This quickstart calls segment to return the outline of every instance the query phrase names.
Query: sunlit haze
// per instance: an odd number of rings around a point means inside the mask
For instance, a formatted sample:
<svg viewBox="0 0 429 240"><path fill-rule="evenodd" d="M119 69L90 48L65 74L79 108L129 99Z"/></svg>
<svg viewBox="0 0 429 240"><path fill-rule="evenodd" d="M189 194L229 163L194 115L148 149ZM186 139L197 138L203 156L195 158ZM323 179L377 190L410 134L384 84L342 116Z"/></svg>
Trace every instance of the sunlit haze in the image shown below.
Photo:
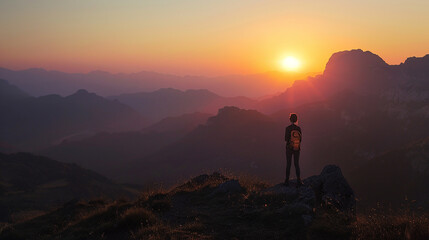
<svg viewBox="0 0 429 240"><path fill-rule="evenodd" d="M200 1L192 0L178 2L170 0L142 1L129 0L119 1L45 1L28 1L2 0L0 4L0 27L2 31L0 42L0 66L13 69L36 67L71 72L86 72L99 69L111 72L135 72L146 70L183 75L192 74L213 76L238 73L245 74L285 70L278 61L286 56L292 56L306 63L299 70L303 72L322 72L327 61L333 52L357 48L366 49L378 54L390 64L398 64L410 56L421 56L428 52L429 32L429 1L418 0L410 1L372 1L368 0L352 1L275 1L237 0Z"/></svg>

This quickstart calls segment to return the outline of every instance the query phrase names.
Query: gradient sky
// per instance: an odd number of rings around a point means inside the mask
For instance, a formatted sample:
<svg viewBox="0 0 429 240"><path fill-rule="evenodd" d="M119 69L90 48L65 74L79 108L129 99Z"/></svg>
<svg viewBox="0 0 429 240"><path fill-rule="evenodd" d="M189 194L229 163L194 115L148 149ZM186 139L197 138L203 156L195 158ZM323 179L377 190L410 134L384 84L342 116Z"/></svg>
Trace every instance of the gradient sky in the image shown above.
<svg viewBox="0 0 429 240"><path fill-rule="evenodd" d="M302 60L302 72L321 72L331 54L338 51L359 48L374 52L391 64L398 64L410 56L422 56L429 53L429 0L388 1L361 0L357 1L321 0L277 0L212 0L123 0L119 1L101 0L42 0L0 0L0 66L13 69L40 67L70 72L85 72L98 69L113 72L134 72L146 70L178 74L220 75L236 73L256 73L280 69L281 58L291 55Z"/></svg>

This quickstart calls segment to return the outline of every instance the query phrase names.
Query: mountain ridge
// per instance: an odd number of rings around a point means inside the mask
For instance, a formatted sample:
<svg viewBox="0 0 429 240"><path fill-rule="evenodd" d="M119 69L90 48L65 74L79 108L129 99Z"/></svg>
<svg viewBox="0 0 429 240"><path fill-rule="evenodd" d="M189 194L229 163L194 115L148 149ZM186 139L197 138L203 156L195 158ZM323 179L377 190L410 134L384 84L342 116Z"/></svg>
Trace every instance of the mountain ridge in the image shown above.
<svg viewBox="0 0 429 240"><path fill-rule="evenodd" d="M48 158L27 153L19 152L21 153L7 154L0 153L0 221L9 221L13 218L27 211L49 211L73 199L88 199L102 197L110 199L122 197L134 198L137 194L135 190L128 189L92 171L81 168L75 164L65 163L59 162Z"/></svg>
<svg viewBox="0 0 429 240"><path fill-rule="evenodd" d="M270 72L258 74L240 75L229 75L216 77L196 76L182 76L146 71L142 71L134 73L111 73L104 71L94 71L86 73L69 73L57 71L51 71L39 68L37 69L13 70L0 67L0 78L6 79L17 86L35 96L38 96L56 93L63 96L69 95L82 87L103 96L109 96L140 91L154 91L160 88L166 88L189 89L193 88L202 89L209 89L220 94L225 96L248 95L252 97L257 97L275 92L279 89L287 88L291 83L295 77L302 78L307 74L294 74L279 72L274 73ZM242 82L246 82L246 85L242 86Z"/></svg>
<svg viewBox="0 0 429 240"><path fill-rule="evenodd" d="M206 89L190 89L183 91L172 88L164 88L151 92L141 92L108 97L110 99L115 99L128 105L140 112L140 113L153 121L158 121L166 117L170 117L179 116L183 114L197 112L202 112L212 114L216 113L218 109L223 107L226 105L233 105L245 108L253 108L256 104L256 100L244 97L223 97Z"/></svg>
<svg viewBox="0 0 429 240"><path fill-rule="evenodd" d="M38 97L27 97L16 99L11 99L5 104L0 104L0 112L2 112L0 119L0 141L5 142L19 149L32 150L44 147L51 144L56 141L71 134L82 132L106 130L111 131L120 131L125 130L140 129L147 124L142 116L130 107L117 101L109 100L85 90L78 90L73 94L65 97L55 94ZM8 90L3 87L2 90Z"/></svg>

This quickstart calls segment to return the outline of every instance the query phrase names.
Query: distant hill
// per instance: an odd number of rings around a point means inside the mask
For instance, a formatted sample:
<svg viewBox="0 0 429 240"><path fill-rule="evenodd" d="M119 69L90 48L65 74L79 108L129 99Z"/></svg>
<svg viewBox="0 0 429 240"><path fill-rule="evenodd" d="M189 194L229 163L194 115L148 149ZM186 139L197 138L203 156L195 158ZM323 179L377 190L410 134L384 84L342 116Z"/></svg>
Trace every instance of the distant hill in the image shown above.
<svg viewBox="0 0 429 240"><path fill-rule="evenodd" d="M390 101L374 96L359 94L352 91L345 90L320 102L305 104L298 107L291 107L268 116L253 110L245 110L232 107L226 107L220 110L216 116L208 120L207 124L200 126L178 141L132 164L129 170L128 180L139 182L146 180L151 176L156 179L186 177L198 170L223 168L246 172L267 178L273 177L278 182L283 175L285 166L284 145L284 129L289 123L289 112L298 112L299 123L303 130L301 166L303 175L312 174L326 164L339 164L347 175L355 172L356 168L366 163L375 156L390 149L400 147L403 143L426 137L429 128L425 123L426 115L418 110L408 108L409 115L405 117L394 112ZM154 167L140 178L138 173L145 172L148 166Z"/></svg>
<svg viewBox="0 0 429 240"><path fill-rule="evenodd" d="M174 117L168 117L163 119L158 122L143 129L142 132L160 132L158 133L167 132L178 132L187 133L193 130L201 124L205 124L212 115L210 114L197 112L193 113L189 113Z"/></svg>
<svg viewBox="0 0 429 240"><path fill-rule="evenodd" d="M96 171L114 179L124 180L130 174L124 169L128 169L127 165L134 160L148 156L169 145L179 140L199 125L204 124L211 115L200 113L194 113L192 114L187 114L177 117L169 117L151 126L138 131L123 132L117 133L109 133L105 132L96 134L79 140L66 140L59 144L40 151L39 153L65 162L72 162Z"/></svg>
<svg viewBox="0 0 429 240"><path fill-rule="evenodd" d="M274 171L282 166L284 127L271 118L254 110L245 110L234 107L223 107L216 116L210 118L205 125L201 125L179 140L146 157L136 161L129 165L127 181L141 182L148 180L160 181L165 180L172 180L182 177L186 177L204 169L210 170L224 168L239 172L256 173L265 173Z"/></svg>
<svg viewBox="0 0 429 240"><path fill-rule="evenodd" d="M187 113L199 112L216 113L218 109L227 106L235 106L243 108L253 108L257 101L244 97L236 97L228 98L222 97L205 89L197 90L192 90L182 91L175 89L169 88L167 89L162 89L152 92L145 92L129 94L121 94L123 95L108 97L111 99L116 99L132 107L140 112L144 116L156 121L166 117L177 116Z"/></svg>
<svg viewBox="0 0 429 240"><path fill-rule="evenodd" d="M64 97L57 95L49 95L41 97L26 97L17 89L3 83L1 86L3 92L8 91L10 96L18 96L22 97L12 99L11 97L7 104L0 104L0 141L20 149L35 149L45 147L72 135L81 134L89 132L103 131L122 131L142 128L146 124L141 115L129 107L117 101L108 100L93 93L90 93L85 90L80 90L70 96Z"/></svg>
<svg viewBox="0 0 429 240"><path fill-rule="evenodd" d="M14 101L19 100L25 99L31 96L22 90L6 81L7 80L0 79L0 105L4 105L9 104Z"/></svg>
<svg viewBox="0 0 429 240"><path fill-rule="evenodd" d="M78 163L112 177L126 181L140 183L157 180L168 180L173 181L178 178L184 178L203 169L228 169L252 174L277 181L282 179L285 166L284 145L284 129L289 123L289 112L298 112L300 126L303 130L304 139L302 145L301 167L303 176L308 176L327 164L339 164L347 176L356 172L356 168L368 162L376 155L410 141L426 136L428 128L424 121L425 115L416 111L406 119L391 112L391 103L382 99L357 94L351 91L343 91L326 100L283 110L269 116L253 110L245 110L233 107L226 107L220 110L218 114L199 127L188 128L179 122L187 122L197 117L192 115L186 115L181 118L168 118L146 129L141 133L105 134L79 141L66 142L43 153L55 158ZM190 129L178 135L172 134L173 129ZM115 164L123 163L127 164L112 165L108 173L105 169L111 162Z"/></svg>
<svg viewBox="0 0 429 240"><path fill-rule="evenodd" d="M88 199L100 197L104 197L109 199L121 197L133 197L137 195L135 191L114 183L108 179L92 171L81 168L74 164L61 163L51 159L26 153L6 154L0 153L0 221L12 221L14 217L19 218L20 215L25 215L25 212L44 211L50 210L63 204L68 201L75 199Z"/></svg>
<svg viewBox="0 0 429 240"><path fill-rule="evenodd" d="M399 67L408 75L414 78L414 80L418 80L425 81L424 79L426 79L426 84L427 82L427 77L429 77L429 70L427 66L429 65L429 54L428 54L423 57L411 57L407 59L404 63L401 63Z"/></svg>
<svg viewBox="0 0 429 240"><path fill-rule="evenodd" d="M270 115L250 110L246 110L233 107L225 107L204 125L189 131L178 138L171 137L167 134L146 135L142 138L154 140L137 141L135 148L141 151L117 151L121 154L112 154L112 162L137 157L123 168L115 168L129 181L139 182L151 179L186 177L198 170L207 169L226 168L268 177L275 171L282 172L284 168L284 127L290 123L288 119L290 111L298 113L300 124L303 128L304 140L302 144L305 151L301 159L303 174L312 174L325 165L331 163L340 165L346 174L351 174L360 166L382 152L399 147L403 143L427 137L429 112L427 92L424 88L428 83L422 78L427 57L411 59L398 66L387 65L381 58L372 53L359 50L352 50L334 54L328 63L324 74L306 81L298 81L283 94L260 101L258 107L269 106ZM126 95L132 99L141 97L142 103L161 108L162 99L167 99L165 108L174 111L174 106L183 106L178 99L200 99L200 101L188 101L188 106L197 107L213 100L219 96L205 90L183 92L172 89L163 89L158 92ZM71 148L58 155L58 159L74 156L66 161L75 161L81 157L72 153L84 148L91 152L91 143L89 139L78 148ZM122 134L123 138L112 137L107 137L110 143L99 145L98 154L116 142L125 142L121 149L132 149L125 146L135 146L125 139L137 139ZM171 118L169 123L178 126L179 118ZM411 66L415 66L419 74L413 75ZM98 155L91 155L93 159L103 159ZM101 164L94 165L94 169L98 170ZM99 139L93 138L94 142L104 142ZM158 140L169 144L156 144ZM276 180L283 176L275 174ZM75 143L65 143L62 147ZM140 157L132 154L137 152Z"/></svg>
<svg viewBox="0 0 429 240"><path fill-rule="evenodd" d="M82 88L100 95L105 96L117 95L125 93L146 92L154 91L161 88L190 89L208 89L225 96L241 96L258 97L288 88L294 80L305 78L309 73L264 72L266 73L243 75L230 75L214 77L194 76L182 76L146 71L142 71L134 73L111 73L103 71L94 71L86 73L69 73L57 71L50 71L40 68L36 68L21 70L12 70L0 67L0 77L9 81L30 94L34 96L40 96L52 94L58 94L62 96L67 96Z"/></svg>
<svg viewBox="0 0 429 240"><path fill-rule="evenodd" d="M103 133L86 139L72 136L60 138L64 143L48 150L59 160L80 163L119 179L139 183L156 180L173 182L180 178L186 178L201 171L222 168L240 172L249 173L278 181L284 177L285 160L284 151L284 127L289 124L289 112L297 112L303 132L301 167L303 176L308 176L327 164L338 164L346 176L352 176L363 166L370 163L375 157L393 149L399 149L406 143L428 137L429 128L427 123L429 116L428 57L407 59L402 65L388 65L378 56L370 52L359 50L353 50L336 53L331 57L323 74L304 81L296 81L294 85L279 95L263 99L254 106L257 110L247 110L235 107L223 107L217 114L200 127L191 120L199 116L184 115L188 117L168 118L142 131L121 133ZM205 107L220 96L206 90L181 91L172 89L164 89L155 92L125 95L136 101L134 107L144 106L143 110L159 116L197 109L201 106ZM177 132L173 129L184 129Z"/></svg>

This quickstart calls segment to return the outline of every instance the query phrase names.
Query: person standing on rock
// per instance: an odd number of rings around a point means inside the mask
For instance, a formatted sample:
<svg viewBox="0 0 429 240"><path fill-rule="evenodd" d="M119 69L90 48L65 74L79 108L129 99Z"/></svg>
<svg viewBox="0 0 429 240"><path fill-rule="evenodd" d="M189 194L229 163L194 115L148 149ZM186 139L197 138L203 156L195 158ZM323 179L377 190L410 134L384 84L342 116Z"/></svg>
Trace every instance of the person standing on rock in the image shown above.
<svg viewBox="0 0 429 240"><path fill-rule="evenodd" d="M295 113L290 113L290 119L291 125L287 126L285 130L286 152L286 158L287 162L286 173L285 185L288 186L289 184L290 171L292 159L292 156L294 160L294 164L296 172L297 182L298 186L302 185L300 174L299 160L300 154L300 147L302 139L302 134L301 127L297 126L298 118Z"/></svg>

